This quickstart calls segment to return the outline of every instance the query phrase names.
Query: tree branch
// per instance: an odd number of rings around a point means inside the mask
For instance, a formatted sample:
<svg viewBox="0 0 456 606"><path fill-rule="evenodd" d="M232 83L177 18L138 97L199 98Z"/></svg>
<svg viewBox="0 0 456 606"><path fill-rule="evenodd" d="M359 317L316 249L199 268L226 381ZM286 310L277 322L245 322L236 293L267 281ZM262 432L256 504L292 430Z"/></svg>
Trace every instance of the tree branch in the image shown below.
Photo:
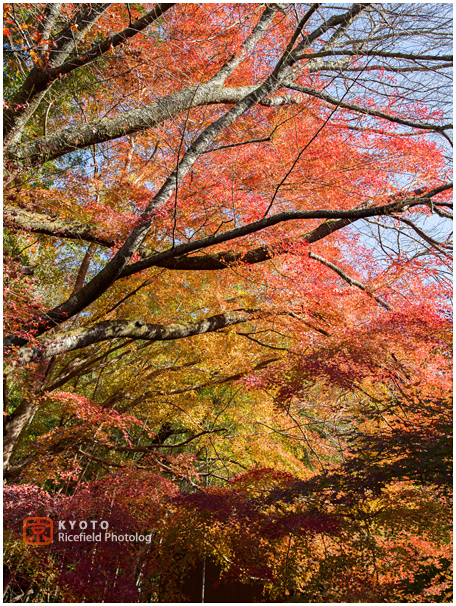
<svg viewBox="0 0 456 606"><path fill-rule="evenodd" d="M285 221L301 219L330 219L334 220L345 219L351 222L367 217L388 215L394 212L400 212L414 206L426 203L437 194L452 188L452 182L432 190L422 197L410 197L381 206L360 208L349 210L332 210L288 211L267 217L253 223L192 242L180 245L136 262L129 265L120 273L119 278L125 277L152 266L156 266L169 259L179 257L188 253L251 234ZM444 204L451 206L451 202Z"/></svg>
<svg viewBox="0 0 456 606"><path fill-rule="evenodd" d="M54 80L48 78L47 70L34 64L21 87L14 97L11 106L4 111L4 136L8 136L8 145L15 144L20 138L23 128L36 110L47 90ZM83 4L76 14L71 23L57 35L54 41L54 48L49 55L49 64L51 68L59 65L66 60L79 41L82 41L93 26L110 5L109 3L93 3L91 4Z"/></svg>
<svg viewBox="0 0 456 606"><path fill-rule="evenodd" d="M5 149L5 157L14 166L25 168L42 164L71 152L131 134L148 130L192 108L218 104L236 104L257 89L257 85L233 88L212 85L210 80L209 83L188 87L166 96L159 101L137 109L125 112L111 118L105 118L68 128L53 134L38 138L30 143L19 145L11 145ZM297 103L298 99L290 94L273 97L267 97L258 100L258 104L270 107L275 107Z"/></svg>
<svg viewBox="0 0 456 606"><path fill-rule="evenodd" d="M432 130L437 132L441 132L452 128L453 124L448 124L441 126L434 124L422 122L416 122L405 119L382 112L339 100L326 93L292 82L285 82L284 84L286 87L320 99L330 104L359 113L368 115L406 126L423 130Z"/></svg>
<svg viewBox="0 0 456 606"><path fill-rule="evenodd" d="M4 214L4 227L13 229L17 229L66 239L82 241L101 245L109 248L115 245L115 239L101 235L95 226L78 221L57 218L47 216L41 213L25 210L18 207L4 206L3 210Z"/></svg>
<svg viewBox="0 0 456 606"><path fill-rule="evenodd" d="M111 49L123 44L130 38L138 34L176 4L173 3L156 4L151 11L122 31L109 37L103 41L92 46L88 51L77 57L64 62L77 43L85 37L90 29L111 4L93 4L87 10L82 8L79 16L73 21L73 25L80 24L75 33L69 25L57 38L57 48L50 53L49 68L34 67L14 99L12 108L6 112L5 117L6 128L5 134L9 133L15 120L26 111L29 115L28 106L36 96L40 102L44 93L58 79L81 67L93 62ZM19 132L10 138L12 142L17 141ZM20 120L23 128L24 120ZM83 23L84 27L79 26Z"/></svg>
<svg viewBox="0 0 456 606"><path fill-rule="evenodd" d="M381 51L369 50L364 51L360 50L346 51L328 50L317 52L299 54L298 59L311 59L334 55L343 56L351 56L355 57L366 56L372 56L399 59L404 59L414 61L436 61L453 63L453 55L422 55L410 53L394 52L395 53Z"/></svg>
<svg viewBox="0 0 456 606"><path fill-rule="evenodd" d="M209 430L205 430L193 435L179 443L175 444L157 444L153 443L146 446L131 447L117 446L108 446L102 445L110 450L117 452L136 453L147 453L154 449L169 448L178 448L184 446L188 444L194 440L204 435L209 434L229 431L229 429L225 427L217 429ZM178 433L186 433L182 431Z"/></svg>
<svg viewBox="0 0 456 606"><path fill-rule="evenodd" d="M362 218L354 218L350 215L346 218L337 218L341 213L349 213L354 211L318 211L300 211L312 214L302 218L322 218L320 214L316 217L314 213L335 213L315 229L293 240L287 239L280 241L274 246L262 246L245 253L222 252L210 255L189 257L185 256L190 252L253 233L282 221L299 219L295 214L284 218L285 212L269 217L270 223L264 225L264 220L222 233L217 236L212 236L153 255L147 256L137 265L133 264L126 267L120 278L153 266L176 270L192 271L203 270L219 270L235 264L256 264L270 259L298 242L314 243ZM97 235L96 228L79 222L50 218L42 214L5 206L5 227L17 228L61 238L80 240L91 242L108 247L114 246L115 242L113 237ZM384 211L399 202L395 202L379 207L371 207L372 216L390 213ZM429 192L422 198L423 202L441 192L452 187L451 183ZM422 194L422 188L411 192L416 195ZM406 199L401 198L402 203L406 205ZM366 207L363 205L355 211ZM434 205L434 211L438 210Z"/></svg>
<svg viewBox="0 0 456 606"><path fill-rule="evenodd" d="M129 39L133 37L150 25L176 4L174 3L158 3L145 15L131 24L123 30L107 38L103 41L92 46L87 52L52 69L46 70L50 80L54 79L60 75L65 75L78 68L86 65L92 62L113 48L125 43Z"/></svg>
<svg viewBox="0 0 456 606"><path fill-rule="evenodd" d="M87 273L90 263L96 251L96 245L93 243L91 243L88 248L85 254L78 272L73 290L70 296L74 295L82 289Z"/></svg>
<svg viewBox="0 0 456 606"><path fill-rule="evenodd" d="M354 4L346 13L331 17L301 42L292 53L288 53L282 57L274 70L261 86L256 86L237 88L226 88L217 85L217 79L201 84L183 89L147 106L121 114L112 118L100 119L63 130L58 133L37 139L29 144L11 146L5 153L6 158L13 166L18 165L24 167L36 165L58 158L72 151L152 128L158 124L194 107L220 103L236 103L238 108L241 102L247 104L242 113L257 103L274 104L274 99L268 101L267 97L278 89L288 69L296 63L299 53L310 45L329 29L350 21L359 13L365 10L366 5ZM234 108L227 113L238 111ZM249 103L253 98L255 103ZM279 103L284 103L282 98ZM293 100L289 97L288 102Z"/></svg>
<svg viewBox="0 0 456 606"><path fill-rule="evenodd" d="M338 266L316 254L310 251L308 256L313 259L318 261L327 267L331 269L341 277L345 281L352 286L355 286L363 291L378 302L383 308L389 311L391 310L391 306L385 301L373 293L367 286L356 280L352 278Z"/></svg>
<svg viewBox="0 0 456 606"><path fill-rule="evenodd" d="M76 294L61 304L41 316L34 325L35 334L40 335L77 314L99 298L119 277L133 255L142 244L147 235L151 225L154 211L166 202L200 156L220 133L233 124L251 108L279 89L295 63L297 53L311 44L330 28L353 19L354 15L364 10L364 5L354 4L346 13L332 17L325 22L311 34L304 39L288 57L278 60L282 63L279 71L275 69L259 86L206 128L201 133L189 147L176 167L150 202L140 218L140 224L133 229L123 245L110 262ZM197 87L191 101L199 94L212 91L211 82ZM6 339L7 346L25 344L25 340L17 336L11 336Z"/></svg>
<svg viewBox="0 0 456 606"><path fill-rule="evenodd" d="M405 218L401 217L394 217L401 222L407 225L413 229L420 237L432 247L439 251L439 253L443 254L450 258L451 257L446 250L442 250L448 246L443 242L438 242L432 238L416 225L411 221Z"/></svg>
<svg viewBox="0 0 456 606"><path fill-rule="evenodd" d="M34 345L30 347L22 347L17 353L16 359L18 364L25 364L38 359L47 358L107 340L122 338L131 338L140 340L157 341L175 340L206 333L217 331L223 328L251 320L259 315L260 309L239 309L210 317L199 321L177 324L162 325L156 324L149 324L139 321L132 321L122 320L101 322L90 327L85 327L64 333L60 333L42 340L39 345Z"/></svg>

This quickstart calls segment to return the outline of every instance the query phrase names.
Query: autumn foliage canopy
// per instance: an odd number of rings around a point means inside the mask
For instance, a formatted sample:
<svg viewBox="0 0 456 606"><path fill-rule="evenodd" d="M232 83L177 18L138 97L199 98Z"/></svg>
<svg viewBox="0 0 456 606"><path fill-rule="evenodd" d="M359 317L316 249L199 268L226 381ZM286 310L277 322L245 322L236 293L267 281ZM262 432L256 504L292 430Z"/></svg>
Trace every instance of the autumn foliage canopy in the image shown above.
<svg viewBox="0 0 456 606"><path fill-rule="evenodd" d="M451 602L451 193L451 126L446 87L451 81L451 7L447 4L143 4L8 3L4 4L4 414L6 602L187 602L191 577L210 563L217 569L219 587L253 586L260 601L343 602ZM73 538L38 546L23 542L23 520L34 515L60 522ZM111 532L150 540L77 542L71 521L105 522ZM203 582L201 595L209 602L213 586Z"/></svg>

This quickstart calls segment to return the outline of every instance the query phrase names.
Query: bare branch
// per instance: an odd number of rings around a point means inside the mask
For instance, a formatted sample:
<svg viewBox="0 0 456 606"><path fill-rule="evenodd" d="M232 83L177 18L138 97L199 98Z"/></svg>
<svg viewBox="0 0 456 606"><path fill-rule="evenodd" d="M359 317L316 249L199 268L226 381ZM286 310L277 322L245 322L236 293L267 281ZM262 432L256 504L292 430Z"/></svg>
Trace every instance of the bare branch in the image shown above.
<svg viewBox="0 0 456 606"><path fill-rule="evenodd" d="M453 124L448 124L440 126L436 124L421 122L416 122L405 119L377 110L367 108L354 104L345 102L337 99L328 94L309 87L292 82L284 82L285 86L292 89L308 95L314 97L321 99L329 104L353 111L353 112L372 116L383 119L388 121L418 129L435 131L441 133L445 130L453 128Z"/></svg>
<svg viewBox="0 0 456 606"><path fill-rule="evenodd" d="M308 256L313 259L318 261L327 267L331 269L336 273L351 286L355 286L363 291L378 302L383 308L389 311L391 310L391 306L385 301L376 295L365 285L351 277L344 271L333 263L314 253L310 251Z"/></svg>
<svg viewBox="0 0 456 606"><path fill-rule="evenodd" d="M395 52L387 52L376 50L356 51L358 50L347 51L329 50L327 51L304 53L298 55L297 59L313 59L328 56L351 56L355 57L366 56L371 56L398 59L406 59L412 61L432 61L453 63L453 55L431 55Z"/></svg>

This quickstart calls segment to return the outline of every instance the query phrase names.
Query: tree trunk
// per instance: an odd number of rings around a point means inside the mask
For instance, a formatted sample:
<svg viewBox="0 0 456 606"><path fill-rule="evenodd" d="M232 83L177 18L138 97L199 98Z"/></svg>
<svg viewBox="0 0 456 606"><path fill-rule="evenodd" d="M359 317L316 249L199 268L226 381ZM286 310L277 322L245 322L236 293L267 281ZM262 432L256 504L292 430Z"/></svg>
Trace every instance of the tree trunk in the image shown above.
<svg viewBox="0 0 456 606"><path fill-rule="evenodd" d="M6 470L10 467L9 462L16 444L23 430L29 424L39 407L38 401L32 401L25 398L10 418L5 422L3 442L3 469Z"/></svg>
<svg viewBox="0 0 456 606"><path fill-rule="evenodd" d="M8 414L8 406L5 407L4 415L5 415L3 438L3 469L7 471L10 467L10 460L16 445L22 432L32 420L40 405L40 391L44 383L47 374L53 364L53 359L41 361L36 368L33 380L29 388L29 394L21 403L11 415ZM4 396L7 402L7 386L5 379L4 384Z"/></svg>

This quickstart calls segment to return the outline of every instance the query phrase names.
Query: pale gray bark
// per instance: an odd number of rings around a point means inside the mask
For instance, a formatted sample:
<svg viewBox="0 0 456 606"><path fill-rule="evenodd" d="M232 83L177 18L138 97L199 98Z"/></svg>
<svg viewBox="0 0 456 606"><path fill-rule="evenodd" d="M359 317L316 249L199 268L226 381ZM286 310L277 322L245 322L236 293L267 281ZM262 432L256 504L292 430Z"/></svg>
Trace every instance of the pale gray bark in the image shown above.
<svg viewBox="0 0 456 606"><path fill-rule="evenodd" d="M63 333L59 333L41 340L39 345L21 348L15 357L15 364L27 364L37 359L48 358L107 340L122 338L133 338L138 340L157 341L163 341L181 339L197 335L216 331L223 328L248 321L258 316L260 310L247 310L241 309L220 314L198 321L168 325L150 324L139 321L132 321L122 320L101 322L90 327L85 327Z"/></svg>
<svg viewBox="0 0 456 606"><path fill-rule="evenodd" d="M112 118L106 118L62 130L57 133L39 138L28 144L8 146L5 151L5 157L13 165L24 168L45 163L65 155L77 149L81 149L135 133L151 129L160 124L195 107L218 104L236 104L259 87L249 86L234 88L213 85L211 80L210 84L188 87L141 108L122 113ZM288 94L273 97L259 99L258 104L273 107L298 103L301 100Z"/></svg>
<svg viewBox="0 0 456 606"><path fill-rule="evenodd" d="M17 442L22 432L32 420L39 407L40 403L39 396L47 371L52 364L52 360L42 360L36 369L29 386L30 392L22 401L16 409L10 414L8 408L6 411L6 416L4 420L3 435L3 468L8 469L10 465L10 460ZM7 381L4 379L4 388L6 393L8 388ZM8 396L5 392L4 397Z"/></svg>
<svg viewBox="0 0 456 606"><path fill-rule="evenodd" d="M263 22L247 41L240 55L223 66L216 75L207 83L183 89L147 106L121 114L112 118L106 118L63 130L58 133L37 139L29 144L9 146L6 151L6 158L13 165L24 167L40 164L59 157L72 151L152 128L160 123L193 107L222 103L238 103L259 88L257 86L237 88L224 88L221 84L226 78L239 64L247 52L266 30ZM278 89L285 76L284 71L296 63L300 52L309 46L329 29L354 20L367 6L355 4L347 13L330 18L299 44L293 52L286 50L283 58L279 61L270 77L277 85L270 88L270 81L266 94L260 94L253 104L277 105L291 102L291 98L267 99L268 95ZM249 104L242 113L253 105ZM269 22L263 15L262 20Z"/></svg>

